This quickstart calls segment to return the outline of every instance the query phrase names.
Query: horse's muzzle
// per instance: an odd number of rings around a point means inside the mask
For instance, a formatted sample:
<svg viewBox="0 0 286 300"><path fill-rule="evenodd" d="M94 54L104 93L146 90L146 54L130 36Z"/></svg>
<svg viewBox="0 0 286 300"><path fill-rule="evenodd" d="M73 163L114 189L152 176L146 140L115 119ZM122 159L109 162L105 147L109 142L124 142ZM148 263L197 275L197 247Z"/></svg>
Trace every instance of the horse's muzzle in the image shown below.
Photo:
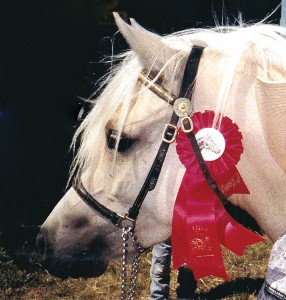
<svg viewBox="0 0 286 300"><path fill-rule="evenodd" d="M86 278L93 277L97 277L103 274L107 267L108 263L101 254L102 252L98 247L85 251L82 249L78 249L78 251L68 251L68 247L63 247L59 250L55 251L45 235L41 230L37 237L36 242L39 251L42 258L43 263L43 267L48 270L50 274L62 278L66 278L68 277L77 278L81 277ZM97 237L97 244L102 244L102 242L98 241Z"/></svg>

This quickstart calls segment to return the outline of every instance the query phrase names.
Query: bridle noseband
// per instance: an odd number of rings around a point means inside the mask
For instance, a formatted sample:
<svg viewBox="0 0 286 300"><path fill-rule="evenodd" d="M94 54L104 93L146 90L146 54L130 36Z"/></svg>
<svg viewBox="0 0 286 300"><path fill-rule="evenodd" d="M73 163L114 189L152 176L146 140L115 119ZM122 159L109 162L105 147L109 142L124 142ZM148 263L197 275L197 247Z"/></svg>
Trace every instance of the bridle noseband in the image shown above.
<svg viewBox="0 0 286 300"><path fill-rule="evenodd" d="M170 144L174 142L178 130L177 125L181 115L174 111L171 117L170 122L166 125L162 135L162 141L152 165L143 185L133 204L125 215L118 214L100 203L85 189L81 180L77 180L73 185L73 187L81 199L95 211L108 220L114 225L120 228L135 227L136 220L143 202L148 192L152 191L155 187L157 182L167 153L169 148ZM158 96L170 104L175 106L176 101L182 99L186 98L191 100L195 83L198 68L201 56L204 48L198 46L194 46L191 51L188 58L184 72L183 79L178 97L173 96L166 90L155 83L144 74L140 74L139 80ZM188 132L192 129L192 124L189 117L182 115L181 124L182 129Z"/></svg>

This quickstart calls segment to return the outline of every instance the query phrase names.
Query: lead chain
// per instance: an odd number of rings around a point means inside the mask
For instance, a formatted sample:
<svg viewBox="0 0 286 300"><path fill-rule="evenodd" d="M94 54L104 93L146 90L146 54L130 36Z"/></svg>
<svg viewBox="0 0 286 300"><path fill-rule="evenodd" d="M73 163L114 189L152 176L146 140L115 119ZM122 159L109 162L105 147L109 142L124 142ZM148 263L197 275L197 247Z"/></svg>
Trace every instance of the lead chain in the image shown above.
<svg viewBox="0 0 286 300"><path fill-rule="evenodd" d="M144 249L140 247L138 242L134 234L133 229L132 227L124 227L126 228L122 228L122 277L121 296L120 300L134 300L135 289L138 272L140 257L141 253L143 253ZM129 238L129 235L131 239L135 250L135 255L133 259L131 271L129 287L128 294L127 293L127 262L128 248L128 244L127 242Z"/></svg>

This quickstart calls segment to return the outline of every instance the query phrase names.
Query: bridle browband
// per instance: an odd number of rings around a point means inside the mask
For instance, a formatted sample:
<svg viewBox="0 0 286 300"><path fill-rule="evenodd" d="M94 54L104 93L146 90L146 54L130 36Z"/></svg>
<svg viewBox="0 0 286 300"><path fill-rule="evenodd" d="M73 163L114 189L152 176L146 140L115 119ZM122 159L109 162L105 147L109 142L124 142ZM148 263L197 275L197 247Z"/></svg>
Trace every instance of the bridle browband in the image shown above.
<svg viewBox="0 0 286 300"><path fill-rule="evenodd" d="M95 211L108 220L114 225L120 228L133 228L134 230L136 220L143 202L148 192L152 191L155 187L157 182L167 153L169 148L170 144L174 142L178 130L177 127L180 117L174 110L169 123L165 125L164 131L162 135L162 141L152 165L141 189L133 204L125 215L121 215L111 210L97 201L86 189L80 179L76 180L73 187L82 200ZM154 83L152 79L141 73L138 79L158 96L169 103L170 105L174 105L175 101L182 98L186 98L191 100L196 79L197 72L199 64L204 48L198 46L194 46L189 55L185 68L182 83L178 97L173 96L165 89ZM189 117L185 116L181 120L181 124L182 128L186 133L192 131L192 123Z"/></svg>

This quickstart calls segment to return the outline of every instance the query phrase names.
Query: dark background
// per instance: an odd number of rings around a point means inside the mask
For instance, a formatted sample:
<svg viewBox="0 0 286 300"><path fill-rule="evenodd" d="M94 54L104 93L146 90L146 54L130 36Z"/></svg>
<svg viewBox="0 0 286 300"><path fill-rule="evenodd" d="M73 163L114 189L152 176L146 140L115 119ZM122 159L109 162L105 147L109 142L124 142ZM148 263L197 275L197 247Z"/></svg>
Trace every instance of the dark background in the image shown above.
<svg viewBox="0 0 286 300"><path fill-rule="evenodd" d="M158 0L57 0L2 0L0 4L0 217L0 229L4 243L13 248L19 240L34 240L37 229L36 225L41 224L64 193L71 156L69 147L76 124L77 115L81 105L80 97L89 97L94 90L96 79L103 75L107 67L99 61L105 56L111 55L113 47L116 53L126 47L114 24L111 11L119 11L123 17L134 17L142 26L159 33L169 33L190 27L214 26L215 17L221 23L223 18L233 24L240 10L245 21L259 21L276 8L280 1L276 0L218 0L178 0L174 1ZM267 20L279 24L280 8Z"/></svg>

